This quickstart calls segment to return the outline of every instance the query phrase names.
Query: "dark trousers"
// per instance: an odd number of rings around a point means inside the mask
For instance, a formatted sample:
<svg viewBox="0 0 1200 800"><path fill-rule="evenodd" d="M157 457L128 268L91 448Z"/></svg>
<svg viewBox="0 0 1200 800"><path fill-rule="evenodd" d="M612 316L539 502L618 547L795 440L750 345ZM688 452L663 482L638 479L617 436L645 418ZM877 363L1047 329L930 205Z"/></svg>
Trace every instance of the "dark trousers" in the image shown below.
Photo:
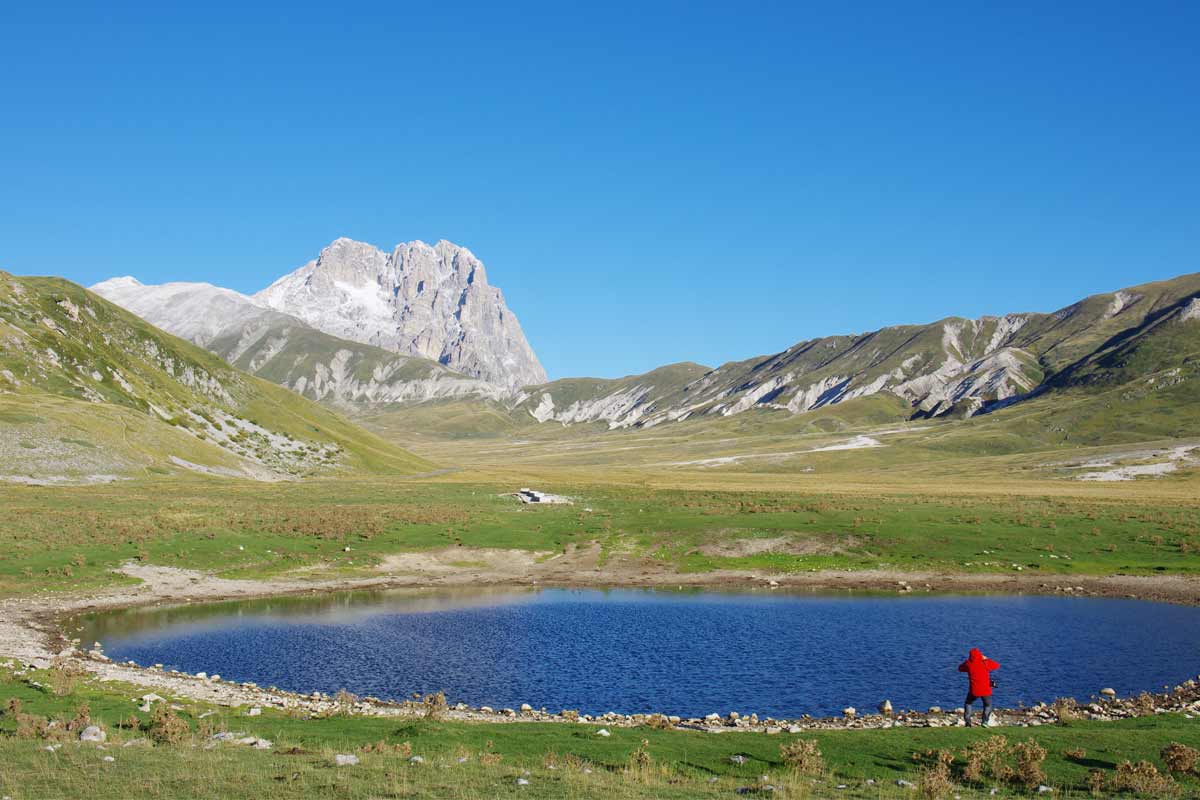
<svg viewBox="0 0 1200 800"><path fill-rule="evenodd" d="M964 718L966 726L971 726L971 707L976 700L982 700L983 712L982 720L986 727L990 717L992 706L992 697L989 695L980 697L968 692L964 706Z"/></svg>

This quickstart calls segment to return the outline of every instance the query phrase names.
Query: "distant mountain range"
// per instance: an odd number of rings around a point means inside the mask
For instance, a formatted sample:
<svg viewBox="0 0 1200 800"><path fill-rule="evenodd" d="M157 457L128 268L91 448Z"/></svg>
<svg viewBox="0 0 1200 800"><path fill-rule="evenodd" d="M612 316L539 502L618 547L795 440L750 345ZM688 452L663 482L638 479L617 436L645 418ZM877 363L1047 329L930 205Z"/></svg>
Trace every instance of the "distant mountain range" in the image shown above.
<svg viewBox="0 0 1200 800"><path fill-rule="evenodd" d="M197 282L147 287L128 277L98 283L93 290L168 331L202 345L234 365L317 400L355 409L465 398L487 401L528 422L599 423L611 428L644 427L706 415L730 416L757 409L793 415L877 394L893 396L908 406L912 417L971 416L1061 388L1127 380L1178 367L1200 349L1200 273L1093 296L1052 313L1018 313L975 319L952 317L928 324L891 326L866 334L832 336L800 342L781 352L711 368L690 362L620 379L566 379L549 382L498 288L487 285L483 265L468 250L446 242L401 244L389 254L363 243L340 238L322 251L318 258L251 297Z"/></svg>
<svg viewBox="0 0 1200 800"><path fill-rule="evenodd" d="M755 409L797 414L880 393L894 395L909 405L911 417L970 416L1062 388L1113 384L1200 365L1200 272L1173 279L1093 296L1052 313L1020 313L974 319L951 317L931 324L893 326L864 334L827 337L800 342L781 352L707 369L697 364L680 364L616 380L568 379L526 389L518 398L517 408L540 421L602 422L611 427L648 426L704 415L730 416Z"/></svg>

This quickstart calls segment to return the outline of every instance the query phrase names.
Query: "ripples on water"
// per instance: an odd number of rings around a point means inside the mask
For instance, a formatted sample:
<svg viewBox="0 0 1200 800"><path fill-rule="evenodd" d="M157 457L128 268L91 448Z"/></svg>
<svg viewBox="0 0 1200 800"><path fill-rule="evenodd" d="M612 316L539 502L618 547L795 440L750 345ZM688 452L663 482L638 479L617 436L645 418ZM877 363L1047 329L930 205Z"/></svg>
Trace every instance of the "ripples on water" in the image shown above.
<svg viewBox="0 0 1200 800"><path fill-rule="evenodd" d="M899 708L961 705L966 679L955 670L970 646L978 646L1003 665L997 676L999 705L1091 695L1108 685L1123 693L1159 689L1200 673L1200 613L1197 609L1131 600L1005 596L863 597L736 593L545 589L525 592L370 593L120 612L88 618L82 637L102 641L109 657L193 672L202 671L297 691L351 692L393 699L444 689L452 702L515 708L524 702L553 711L570 707L586 713L659 711L687 716L735 711L784 717L835 714L848 704L867 711L887 697Z"/></svg>

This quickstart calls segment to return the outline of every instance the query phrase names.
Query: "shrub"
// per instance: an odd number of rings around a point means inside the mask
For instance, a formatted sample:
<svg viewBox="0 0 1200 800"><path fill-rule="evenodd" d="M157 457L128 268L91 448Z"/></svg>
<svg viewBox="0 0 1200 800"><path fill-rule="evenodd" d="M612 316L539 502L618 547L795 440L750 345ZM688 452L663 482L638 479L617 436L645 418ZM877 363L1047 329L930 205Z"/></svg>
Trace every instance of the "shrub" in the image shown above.
<svg viewBox="0 0 1200 800"><path fill-rule="evenodd" d="M1060 698L1055 700L1052 705L1052 709L1056 715L1058 722L1063 723L1068 723L1079 719L1078 705L1074 699L1070 698Z"/></svg>
<svg viewBox="0 0 1200 800"><path fill-rule="evenodd" d="M1153 714L1155 710L1155 704L1154 697L1150 694L1146 692L1141 692L1133 701L1134 709L1138 715L1145 716Z"/></svg>
<svg viewBox="0 0 1200 800"><path fill-rule="evenodd" d="M437 721L444 718L448 710L448 706L444 692L440 691L436 693L424 695L422 702L424 709L424 718L433 721Z"/></svg>
<svg viewBox="0 0 1200 800"><path fill-rule="evenodd" d="M485 766L494 766L500 763L503 757L502 755L494 751L494 743L489 739L485 744L484 750L480 755L480 763Z"/></svg>
<svg viewBox="0 0 1200 800"><path fill-rule="evenodd" d="M1045 781L1045 775L1042 766L1047 754L1046 750L1034 740L1029 740L1011 745L1016 758L1015 781L1029 789L1034 789Z"/></svg>
<svg viewBox="0 0 1200 800"><path fill-rule="evenodd" d="M1069 760L1080 761L1086 758L1086 750L1081 748L1077 748L1075 749L1067 749L1062 752L1063 757Z"/></svg>
<svg viewBox="0 0 1200 800"><path fill-rule="evenodd" d="M60 658L55 660L49 672L48 682L54 694L58 696L67 696L74 693L86 672L82 666L76 662Z"/></svg>
<svg viewBox="0 0 1200 800"><path fill-rule="evenodd" d="M949 795L955 787L951 778L951 766L954 760L954 755L951 751L940 750L927 753L932 760L921 770L918 785L921 795L929 800L938 800Z"/></svg>
<svg viewBox="0 0 1200 800"><path fill-rule="evenodd" d="M165 703L156 704L147 728L150 737L159 744L176 744L184 740L190 734L190 727L186 721L179 717L171 707Z"/></svg>
<svg viewBox="0 0 1200 800"><path fill-rule="evenodd" d="M580 714L578 710L565 709L561 712L561 716L565 719L571 722L576 722L580 719Z"/></svg>
<svg viewBox="0 0 1200 800"><path fill-rule="evenodd" d="M207 717L197 721L197 734L203 739L209 739L219 732L225 729L223 721L216 717Z"/></svg>
<svg viewBox="0 0 1200 800"><path fill-rule="evenodd" d="M91 724L90 709L88 703L83 703L77 709L75 717L66 723L66 730L71 731L80 731L87 727Z"/></svg>
<svg viewBox="0 0 1200 800"><path fill-rule="evenodd" d="M642 739L639 745L630 755L627 761L627 772L633 775L644 778L647 771L654 765L654 760L649 751L649 741L646 739Z"/></svg>
<svg viewBox="0 0 1200 800"><path fill-rule="evenodd" d="M1181 773L1190 773L1195 771L1197 764L1200 760L1200 750L1177 742L1173 742L1161 750L1160 756L1170 772Z"/></svg>
<svg viewBox="0 0 1200 800"><path fill-rule="evenodd" d="M397 744L390 744L383 740L379 740L378 742L365 745L359 748L359 752L381 754L392 753L397 755L403 759L407 759L411 757L413 751L411 743L407 741Z"/></svg>
<svg viewBox="0 0 1200 800"><path fill-rule="evenodd" d="M1089 793L1095 797L1100 797L1104 795L1106 781L1105 774L1102 769L1091 769L1088 774L1088 785Z"/></svg>
<svg viewBox="0 0 1200 800"><path fill-rule="evenodd" d="M1164 796L1174 794L1179 788L1170 776L1161 774L1153 764L1144 760L1133 764L1127 760L1119 765L1109 784L1111 789L1119 792L1123 791L1154 796Z"/></svg>
<svg viewBox="0 0 1200 800"><path fill-rule="evenodd" d="M973 743L963 750L962 754L966 764L963 770L963 777L970 782L981 782L988 778L1007 783L1012 778L1012 770L1007 762L1009 743L1005 736L997 735Z"/></svg>
<svg viewBox="0 0 1200 800"><path fill-rule="evenodd" d="M825 764L816 739L799 739L789 743L785 743L780 746L780 755L784 764L792 768L798 773L806 775L818 775L824 772Z"/></svg>
<svg viewBox="0 0 1200 800"><path fill-rule="evenodd" d="M17 712L14 716L16 724L15 735L19 738L48 738L51 730L49 718Z"/></svg>
<svg viewBox="0 0 1200 800"><path fill-rule="evenodd" d="M336 705L336 713L345 716L350 716L353 712L353 705L360 699L343 687L335 695L333 699Z"/></svg>
<svg viewBox="0 0 1200 800"><path fill-rule="evenodd" d="M673 727L667 716L659 713L655 713L648 716L645 723L647 727L657 730L667 730Z"/></svg>

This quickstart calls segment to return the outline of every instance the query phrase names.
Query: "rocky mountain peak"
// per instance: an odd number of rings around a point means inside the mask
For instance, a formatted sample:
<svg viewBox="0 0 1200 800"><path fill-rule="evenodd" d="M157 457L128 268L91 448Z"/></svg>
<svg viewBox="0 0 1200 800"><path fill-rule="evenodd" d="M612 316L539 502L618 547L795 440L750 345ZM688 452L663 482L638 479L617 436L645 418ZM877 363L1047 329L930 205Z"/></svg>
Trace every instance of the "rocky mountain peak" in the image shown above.
<svg viewBox="0 0 1200 800"><path fill-rule="evenodd" d="M253 296L257 303L300 318L317 329L336 336L398 352L433 359L453 369L509 389L544 382L547 377L499 289L488 284L483 263L469 250L442 239L433 246L418 240L397 245L390 254L371 245L341 237L324 248L314 260Z"/></svg>

